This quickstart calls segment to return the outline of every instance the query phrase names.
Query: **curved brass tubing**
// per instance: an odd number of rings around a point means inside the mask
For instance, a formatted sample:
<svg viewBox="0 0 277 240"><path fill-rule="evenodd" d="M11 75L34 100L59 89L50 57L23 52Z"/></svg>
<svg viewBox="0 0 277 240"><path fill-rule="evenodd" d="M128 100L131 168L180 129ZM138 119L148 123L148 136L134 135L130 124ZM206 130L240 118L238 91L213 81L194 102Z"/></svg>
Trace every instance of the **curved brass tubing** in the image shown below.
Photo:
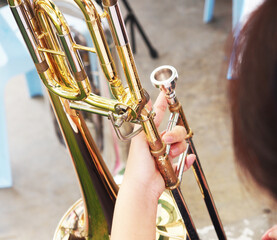
<svg viewBox="0 0 277 240"><path fill-rule="evenodd" d="M59 225L56 232L59 232L59 235L56 233L54 239L68 239L64 237L68 234L69 239L108 240L111 227L113 212L118 190L118 187L114 181L92 137L80 112L70 108L67 100L60 98L49 91L49 96L58 121L75 168L79 181L82 194L83 203L82 208L82 214L77 216L78 211L76 210L74 206L69 210L72 220L69 225L62 225L63 219Z"/></svg>
<svg viewBox="0 0 277 240"><path fill-rule="evenodd" d="M58 54L53 54L45 52L50 64L53 65L51 69L55 69L55 73L59 81L60 87L56 85L52 87L48 80L47 86L50 90L58 92L58 95L62 96L67 94L65 92L71 93L73 96L69 95L65 97L72 100L81 100L87 98L91 91L88 78L84 69L83 64L77 52L74 47L76 44L73 39L66 21L60 12L50 0L38 0L33 2L35 15L39 21L40 28L43 33L40 41L44 48L39 50L42 51L45 49L52 49L57 52L62 52L65 56L61 56ZM40 73L47 81L48 74ZM52 26L55 26L56 33L52 30ZM60 84L62 80L64 84Z"/></svg>
<svg viewBox="0 0 277 240"><path fill-rule="evenodd" d="M70 30L62 14L51 0L8 0L10 6L42 81L49 91L49 95L76 170L82 190L84 204L81 215L75 214L79 209L79 203L72 207L68 214L73 218L70 226L64 226L65 217L59 225L57 231L64 232L62 239L77 239L88 240L109 239L113 210L117 193L117 188L109 172L105 166L84 122L79 109L107 116L112 116L118 118L113 123L114 127L119 129L124 121L137 123L141 125L146 135L151 152L170 192L170 200L161 200L163 208L167 215L158 219L158 225L157 239L179 239L184 237L184 223L187 229L190 239L199 239L194 225L188 211L179 187L179 181L168 158L165 145L161 138L157 128L154 123L154 113L146 108L149 97L147 93L142 87L139 77L123 20L117 0L103 0L104 14L100 15L97 11L92 0L74 0L82 12L94 44L94 49L83 46L77 45L71 35ZM111 91L115 99L104 98L91 93L89 81L78 52L80 49L96 53L105 77L109 83ZM119 77L106 40L102 26L101 17L107 17L112 34L124 72L128 87L124 87ZM180 233L175 236L169 230L173 226L178 226ZM168 216L169 212L171 213L171 208L175 209L174 217ZM81 228L78 232L77 229L80 223Z"/></svg>

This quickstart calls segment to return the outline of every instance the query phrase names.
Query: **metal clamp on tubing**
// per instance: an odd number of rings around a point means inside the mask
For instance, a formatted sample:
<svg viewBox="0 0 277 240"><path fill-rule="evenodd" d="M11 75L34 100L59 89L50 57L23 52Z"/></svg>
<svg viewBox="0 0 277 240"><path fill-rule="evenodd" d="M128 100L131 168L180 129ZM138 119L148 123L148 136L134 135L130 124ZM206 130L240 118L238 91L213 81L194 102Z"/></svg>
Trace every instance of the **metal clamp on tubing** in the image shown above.
<svg viewBox="0 0 277 240"><path fill-rule="evenodd" d="M141 127L135 131L131 133L130 134L125 136L121 133L120 129L121 128L117 126L114 114L111 112L109 112L108 115L109 121L110 119L112 123L112 127L113 126L117 136L121 141L128 141L132 138L139 134L143 129L142 127Z"/></svg>

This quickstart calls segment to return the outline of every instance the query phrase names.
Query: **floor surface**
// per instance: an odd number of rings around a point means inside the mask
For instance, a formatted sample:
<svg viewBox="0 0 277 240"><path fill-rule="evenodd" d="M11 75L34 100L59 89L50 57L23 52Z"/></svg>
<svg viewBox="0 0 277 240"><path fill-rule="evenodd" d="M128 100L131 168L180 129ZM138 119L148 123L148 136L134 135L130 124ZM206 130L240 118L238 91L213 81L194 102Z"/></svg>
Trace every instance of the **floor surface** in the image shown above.
<svg viewBox="0 0 277 240"><path fill-rule="evenodd" d="M202 23L202 17L204 4L203 0L148 1L144 0L137 1L131 0L129 2L151 42L159 54L159 59L152 59L149 55L148 50L137 30L136 33L137 52L135 57L142 84L149 93L153 101L159 92L150 85L149 77L154 68L166 64L172 65L178 70L177 95L183 106L189 123L194 132L194 142L216 203L218 210L227 233L228 239L235 240L259 239L263 232L276 221L276 214L265 199L261 199L261 195L250 191L247 180L243 185L236 172L236 168L233 162L233 157L228 106L226 98L226 55L225 50L226 42L231 30L231 1L223 0L216 1L215 10L215 16L212 22L208 24ZM63 214L80 196L79 188L69 155L66 150L59 142L55 134L49 107L48 101L43 98L29 98L26 82L23 75L10 80L6 87L5 94L6 117L8 125L9 146L13 180L13 187L8 189L0 189L0 240L28 240L32 239L47 240L51 239L58 223ZM200 193L191 170L184 177L182 188L196 225L203 239L216 239ZM165 122L162 127L166 126Z"/></svg>

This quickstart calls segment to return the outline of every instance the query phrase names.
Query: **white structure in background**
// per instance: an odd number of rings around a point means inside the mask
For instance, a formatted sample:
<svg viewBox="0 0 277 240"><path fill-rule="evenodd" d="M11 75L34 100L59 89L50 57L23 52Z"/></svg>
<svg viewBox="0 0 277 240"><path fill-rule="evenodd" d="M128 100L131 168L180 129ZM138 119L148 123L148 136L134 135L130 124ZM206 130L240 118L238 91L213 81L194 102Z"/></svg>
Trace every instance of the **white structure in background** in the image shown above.
<svg viewBox="0 0 277 240"><path fill-rule="evenodd" d="M243 24L246 22L250 14L255 10L262 4L264 0L244 0L244 3L240 19L240 23Z"/></svg>

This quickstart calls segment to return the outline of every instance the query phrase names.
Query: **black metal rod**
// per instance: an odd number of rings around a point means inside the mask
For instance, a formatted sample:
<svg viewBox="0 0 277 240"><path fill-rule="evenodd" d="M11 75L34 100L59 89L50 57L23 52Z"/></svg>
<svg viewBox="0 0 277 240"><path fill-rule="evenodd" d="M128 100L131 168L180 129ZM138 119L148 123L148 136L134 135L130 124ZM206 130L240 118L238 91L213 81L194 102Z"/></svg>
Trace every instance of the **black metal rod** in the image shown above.
<svg viewBox="0 0 277 240"><path fill-rule="evenodd" d="M150 52L150 54L152 58L156 58L158 57L158 53L154 48L146 35L142 27L136 17L132 9L127 1L128 0L122 0L122 1L128 12L127 16L125 19L125 25L129 20L131 23L131 32L133 32L131 35L132 39L131 43L132 42L133 43L132 48L135 49L135 42L134 37L135 39L134 33L134 25L136 25L138 30L142 37Z"/></svg>
<svg viewBox="0 0 277 240"><path fill-rule="evenodd" d="M173 196L178 207L180 213L184 222L187 232L187 236L189 239L190 240L199 240L199 237L191 216L188 209L187 205L181 192L179 186L178 188L171 190L171 192Z"/></svg>
<svg viewBox="0 0 277 240"><path fill-rule="evenodd" d="M188 154L192 154L191 153L196 155L196 159L192 166L196 180L197 180L199 187L202 193L203 197L205 203L215 230L219 240L226 240L227 238L220 218L214 202L213 197L210 190L203 170L198 156L192 140L192 135L187 141L190 147L188 153ZM182 107L176 96L175 97L175 102L178 103L178 107L174 109L175 108L170 108L170 111L173 112L177 111L179 114L178 125L180 125L184 126L188 134L191 131L188 124Z"/></svg>
<svg viewBox="0 0 277 240"><path fill-rule="evenodd" d="M132 20L130 26L131 32L132 46L133 52L136 53L136 42L135 35L134 26L135 22L133 21Z"/></svg>
<svg viewBox="0 0 277 240"><path fill-rule="evenodd" d="M212 222L214 226L218 239L223 240L227 239L222 223L217 210L210 190L205 176L201 165L195 148L192 140L191 138L187 140L190 147L189 152L189 154L194 154L196 155L196 159L192 167L196 178L203 195L203 197Z"/></svg>

